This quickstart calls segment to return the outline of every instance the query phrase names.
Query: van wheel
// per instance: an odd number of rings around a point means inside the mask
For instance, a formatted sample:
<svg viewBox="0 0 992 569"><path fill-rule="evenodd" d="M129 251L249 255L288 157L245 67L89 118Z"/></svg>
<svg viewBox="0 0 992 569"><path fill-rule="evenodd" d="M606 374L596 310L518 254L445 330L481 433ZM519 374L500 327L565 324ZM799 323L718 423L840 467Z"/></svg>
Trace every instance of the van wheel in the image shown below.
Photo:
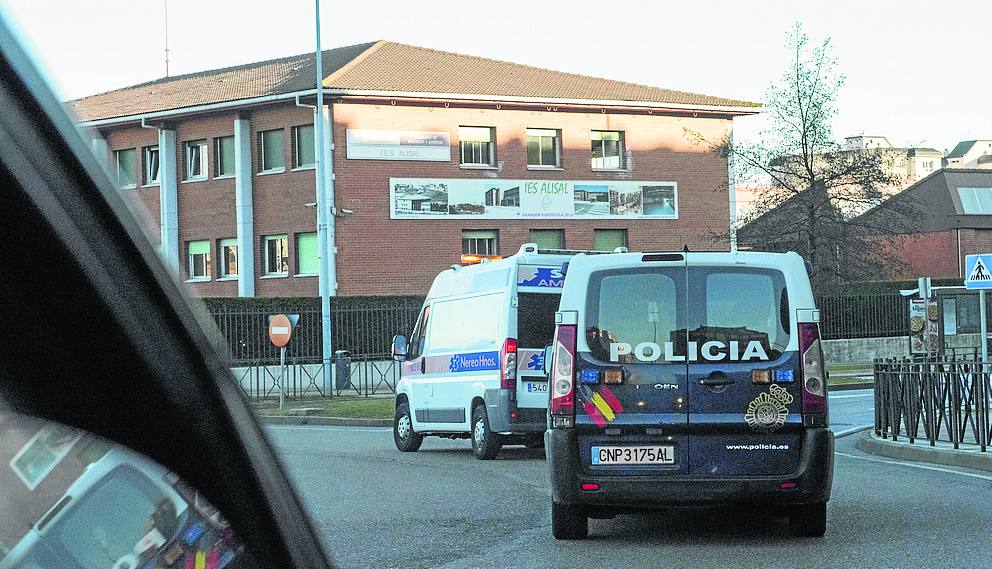
<svg viewBox="0 0 992 569"><path fill-rule="evenodd" d="M585 539L588 535L588 517L583 510L579 506L571 505L565 505L552 502L552 534L555 539L564 540L570 540Z"/></svg>
<svg viewBox="0 0 992 569"><path fill-rule="evenodd" d="M789 515L789 521L790 531L793 536L802 537L822 537L826 529L826 503L795 506Z"/></svg>
<svg viewBox="0 0 992 569"><path fill-rule="evenodd" d="M414 432L408 403L404 402L398 405L395 413L393 429L394 441L396 448L403 452L414 452L419 449L423 441L423 435L419 435Z"/></svg>
<svg viewBox="0 0 992 569"><path fill-rule="evenodd" d="M472 416L472 448L474 456L481 460L489 460L495 458L499 452L502 445L498 436L490 431L487 413L485 405L478 405L473 409Z"/></svg>

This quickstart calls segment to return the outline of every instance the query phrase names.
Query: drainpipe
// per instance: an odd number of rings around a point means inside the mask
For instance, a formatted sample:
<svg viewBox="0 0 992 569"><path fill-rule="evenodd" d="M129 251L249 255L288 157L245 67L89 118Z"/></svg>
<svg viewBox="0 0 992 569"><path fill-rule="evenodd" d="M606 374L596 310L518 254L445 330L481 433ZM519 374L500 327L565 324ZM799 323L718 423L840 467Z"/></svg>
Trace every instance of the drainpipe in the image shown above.
<svg viewBox="0 0 992 569"><path fill-rule="evenodd" d="M963 261L961 253L961 245L960 228L956 228L957 254L957 262L959 270L959 277L962 278L964 277Z"/></svg>
<svg viewBox="0 0 992 569"><path fill-rule="evenodd" d="M736 203L736 191L733 166L733 152L729 152L727 158L728 184L729 210L729 237L730 253L737 253ZM733 144L733 120L732 117L728 137L728 143L732 150Z"/></svg>

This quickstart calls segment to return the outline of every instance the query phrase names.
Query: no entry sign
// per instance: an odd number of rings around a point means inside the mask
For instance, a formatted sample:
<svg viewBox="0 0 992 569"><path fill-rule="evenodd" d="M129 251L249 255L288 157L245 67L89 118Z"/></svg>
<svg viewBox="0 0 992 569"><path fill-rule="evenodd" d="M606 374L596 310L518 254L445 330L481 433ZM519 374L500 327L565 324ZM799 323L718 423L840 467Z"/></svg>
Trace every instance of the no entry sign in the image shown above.
<svg viewBox="0 0 992 569"><path fill-rule="evenodd" d="M284 314L279 314L270 316L268 330L269 338L274 345L281 348L286 346L289 342L291 338L294 325L290 317ZM297 317L299 315L292 315Z"/></svg>

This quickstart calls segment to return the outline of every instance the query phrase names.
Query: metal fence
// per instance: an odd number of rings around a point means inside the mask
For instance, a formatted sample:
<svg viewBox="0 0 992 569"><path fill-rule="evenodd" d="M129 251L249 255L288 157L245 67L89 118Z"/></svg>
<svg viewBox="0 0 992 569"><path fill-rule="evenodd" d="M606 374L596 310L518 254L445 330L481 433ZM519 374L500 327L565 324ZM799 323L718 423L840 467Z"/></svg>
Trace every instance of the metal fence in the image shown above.
<svg viewBox="0 0 992 569"><path fill-rule="evenodd" d="M816 304L820 311L821 319L821 332L824 339L845 339L902 336L909 334L908 307L909 299L897 293L819 295L816 299Z"/></svg>
<svg viewBox="0 0 992 569"><path fill-rule="evenodd" d="M274 305L258 306L236 303L212 302L209 308L216 324L227 343L229 354L235 365L268 364L279 362L279 350L270 341L267 334L268 316L282 312L301 315L287 349L287 359L306 363L318 363L322 361L322 333L320 304L312 299L298 299L285 306ZM403 333L409 334L419 313L422 299L385 297L374 302L363 298L361 302L343 298L331 303L332 337L334 350L345 350L354 357L366 359L389 358L392 335Z"/></svg>
<svg viewBox="0 0 992 569"><path fill-rule="evenodd" d="M346 395L367 397L394 393L400 374L400 364L390 359L366 358L352 359L342 362L335 362L328 366L321 363L313 363L308 360L288 359L285 368L259 361L233 368L232 372L239 385L249 398L256 400L278 398L281 390L284 398L295 399Z"/></svg>
<svg viewBox="0 0 992 569"><path fill-rule="evenodd" d="M894 440L904 436L911 444L922 438L933 447L938 440L952 443L954 448L960 448L960 444L977 444L983 453L992 442L990 427L990 364L984 364L972 358L944 358L927 361L901 360L876 360L874 367L875 397L875 435Z"/></svg>

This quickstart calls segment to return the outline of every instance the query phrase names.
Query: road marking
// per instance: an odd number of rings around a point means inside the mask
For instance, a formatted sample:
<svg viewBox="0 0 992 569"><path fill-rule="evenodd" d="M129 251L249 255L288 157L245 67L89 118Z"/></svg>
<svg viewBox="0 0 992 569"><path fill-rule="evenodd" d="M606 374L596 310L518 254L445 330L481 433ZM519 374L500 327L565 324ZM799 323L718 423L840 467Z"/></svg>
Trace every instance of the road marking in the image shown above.
<svg viewBox="0 0 992 569"><path fill-rule="evenodd" d="M873 397L875 395L872 393L867 393L865 394L841 395L832 395L828 398L831 400L841 399L856 398Z"/></svg>
<svg viewBox="0 0 992 569"><path fill-rule="evenodd" d="M835 433L835 438L842 438L851 435L873 428L875 424L866 424L862 425L853 427L839 431Z"/></svg>
<svg viewBox="0 0 992 569"><path fill-rule="evenodd" d="M369 428L361 427L337 426L305 425L265 425L265 429L303 430L314 431L337 431L360 432L377 432L379 433L390 432L390 428L386 427Z"/></svg>
<svg viewBox="0 0 992 569"><path fill-rule="evenodd" d="M909 467L959 475L983 480L992 481L992 476L954 470L950 469L907 462L892 461L854 455L842 452L835 452L835 454L851 458L872 462Z"/></svg>

